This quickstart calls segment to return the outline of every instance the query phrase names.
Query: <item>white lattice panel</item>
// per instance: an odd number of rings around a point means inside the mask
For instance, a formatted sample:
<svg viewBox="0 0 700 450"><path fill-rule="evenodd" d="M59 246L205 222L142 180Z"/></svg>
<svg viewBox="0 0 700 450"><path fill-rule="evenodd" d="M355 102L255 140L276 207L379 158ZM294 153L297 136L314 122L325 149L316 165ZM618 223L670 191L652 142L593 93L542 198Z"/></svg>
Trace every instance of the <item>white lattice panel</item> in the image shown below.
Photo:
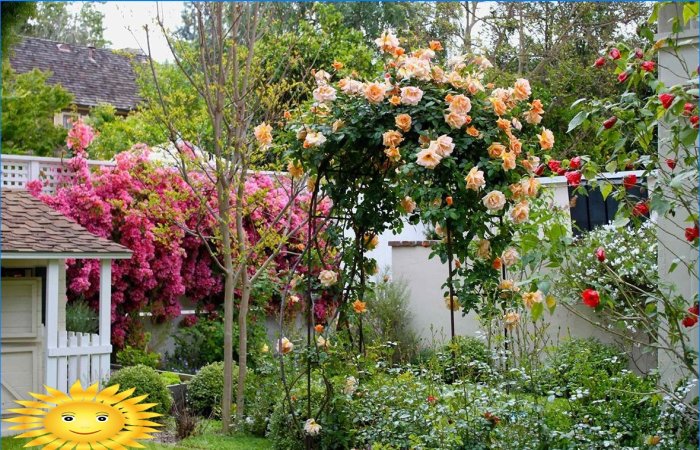
<svg viewBox="0 0 700 450"><path fill-rule="evenodd" d="M30 180L29 171L29 163L25 162L11 161L2 161L2 188L13 189L23 189Z"/></svg>

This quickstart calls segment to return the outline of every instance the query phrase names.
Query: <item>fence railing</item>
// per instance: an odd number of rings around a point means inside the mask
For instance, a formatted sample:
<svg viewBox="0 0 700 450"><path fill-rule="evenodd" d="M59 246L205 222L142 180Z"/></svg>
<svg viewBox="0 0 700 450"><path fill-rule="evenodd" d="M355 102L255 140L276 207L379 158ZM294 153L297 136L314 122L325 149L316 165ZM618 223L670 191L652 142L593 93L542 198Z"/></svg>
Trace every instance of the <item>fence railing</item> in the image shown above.
<svg viewBox="0 0 700 450"><path fill-rule="evenodd" d="M70 179L74 176L66 163L67 159L48 157L42 157L19 155L9 155L3 154L0 156L1 164L1 187L4 189L26 189L27 183L36 180L41 180L44 184L43 193L55 193L57 183L61 180ZM115 166L114 162L88 160L88 164L91 168L95 168L107 166Z"/></svg>
<svg viewBox="0 0 700 450"><path fill-rule="evenodd" d="M96 334L59 331L58 335L57 348L47 348L46 362L47 366L47 379L44 384L55 387L65 393L75 381L80 380L83 388L95 383L101 383L110 376L110 355L112 351L112 345L100 345L100 336Z"/></svg>

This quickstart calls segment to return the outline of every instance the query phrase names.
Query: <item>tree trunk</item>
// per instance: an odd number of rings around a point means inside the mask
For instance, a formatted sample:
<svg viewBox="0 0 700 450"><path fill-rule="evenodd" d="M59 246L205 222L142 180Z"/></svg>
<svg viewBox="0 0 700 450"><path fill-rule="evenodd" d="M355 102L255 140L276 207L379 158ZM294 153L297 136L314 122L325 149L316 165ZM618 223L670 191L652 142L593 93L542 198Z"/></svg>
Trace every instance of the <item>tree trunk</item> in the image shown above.
<svg viewBox="0 0 700 450"><path fill-rule="evenodd" d="M245 408L245 383L247 372L247 315L249 307L249 303L251 288L247 271L247 264L241 272L241 277L242 293L239 308L239 318L238 322L239 326L239 367L238 382L236 404L236 420L240 423L244 416Z"/></svg>
<svg viewBox="0 0 700 450"><path fill-rule="evenodd" d="M224 387L222 397L222 431L227 434L230 430L231 420L232 388L233 350L233 335L234 287L235 281L233 275L233 264L231 252L231 239L229 225L227 219L220 222L220 232L222 236L222 244L224 255L224 266L226 270L224 292ZM228 217L229 212L228 201L229 196L224 194L226 205L223 211L220 207L221 218Z"/></svg>
<svg viewBox="0 0 700 450"><path fill-rule="evenodd" d="M521 75L524 71L525 65L525 38L523 16L523 10L525 6L521 3L518 8L519 16L519 23L518 28L519 42L518 65L518 69L517 73Z"/></svg>

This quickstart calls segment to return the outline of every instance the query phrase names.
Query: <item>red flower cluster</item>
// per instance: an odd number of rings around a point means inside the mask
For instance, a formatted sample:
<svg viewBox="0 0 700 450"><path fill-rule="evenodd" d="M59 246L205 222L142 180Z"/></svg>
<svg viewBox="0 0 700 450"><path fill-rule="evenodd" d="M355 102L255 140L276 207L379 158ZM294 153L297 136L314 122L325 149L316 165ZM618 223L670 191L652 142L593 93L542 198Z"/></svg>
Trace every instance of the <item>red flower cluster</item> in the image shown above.
<svg viewBox="0 0 700 450"><path fill-rule="evenodd" d="M623 182L624 188L628 190L634 188L637 183L637 177L635 174L631 174L626 176L623 178Z"/></svg>
<svg viewBox="0 0 700 450"><path fill-rule="evenodd" d="M688 313L681 323L686 328L694 326L698 321L698 316L700 312L700 307L696 304L687 309Z"/></svg>
<svg viewBox="0 0 700 450"><path fill-rule="evenodd" d="M567 180L568 185L574 187L578 187L580 184L580 182L582 175L580 171L576 170L577 171L569 171L564 174Z"/></svg>
<svg viewBox="0 0 700 450"><path fill-rule="evenodd" d="M632 211L632 215L636 217L645 216L649 215L649 210L648 203L645 201L641 201L637 203L633 207Z"/></svg>
<svg viewBox="0 0 700 450"><path fill-rule="evenodd" d="M595 308L599 306L600 302L600 297L598 292L593 289L589 288L584 290L581 294L583 301L585 305L591 308Z"/></svg>
<svg viewBox="0 0 700 450"><path fill-rule="evenodd" d="M697 223L694 227L689 227L685 229L685 236L686 240L692 243L699 237L700 237L700 230Z"/></svg>
<svg viewBox="0 0 700 450"><path fill-rule="evenodd" d="M667 93L663 93L658 96L658 98L664 108L667 109L671 106L675 98L675 96L671 94Z"/></svg>

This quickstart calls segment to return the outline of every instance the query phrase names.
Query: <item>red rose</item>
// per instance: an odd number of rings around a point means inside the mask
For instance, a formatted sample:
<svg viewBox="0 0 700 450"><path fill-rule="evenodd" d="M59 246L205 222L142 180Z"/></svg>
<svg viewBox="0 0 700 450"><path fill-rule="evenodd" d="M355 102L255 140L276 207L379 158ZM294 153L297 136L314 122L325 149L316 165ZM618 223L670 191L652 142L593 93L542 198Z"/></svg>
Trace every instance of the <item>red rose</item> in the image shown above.
<svg viewBox="0 0 700 450"><path fill-rule="evenodd" d="M658 96L659 100L665 109L668 109L671 105L675 97L674 95L667 93L663 93Z"/></svg>
<svg viewBox="0 0 700 450"><path fill-rule="evenodd" d="M609 129L613 127L616 123L618 119L616 116L613 116L603 122L603 125L605 129Z"/></svg>
<svg viewBox="0 0 700 450"><path fill-rule="evenodd" d="M649 209L647 203L648 202L643 202L639 201L641 202L636 203L633 208L632 211L632 215L635 216L645 216L649 214Z"/></svg>
<svg viewBox="0 0 700 450"><path fill-rule="evenodd" d="M620 51L616 48L612 48L609 53L609 57L613 60L616 60L620 58L621 56L621 55Z"/></svg>
<svg viewBox="0 0 700 450"><path fill-rule="evenodd" d="M550 160L547 165L552 172L557 172L560 170L561 166L561 162L558 160Z"/></svg>
<svg viewBox="0 0 700 450"><path fill-rule="evenodd" d="M540 164L534 171L534 173L535 175L540 176L544 173L545 167L545 165L544 164Z"/></svg>
<svg viewBox="0 0 700 450"><path fill-rule="evenodd" d="M693 227L689 227L685 229L685 236L686 240L692 243L693 242L699 237L700 237L700 229L699 229L697 224Z"/></svg>
<svg viewBox="0 0 700 450"><path fill-rule="evenodd" d="M684 109L683 113L688 116L692 114L692 112L695 108L696 105L692 103L688 102L687 101L684 105Z"/></svg>
<svg viewBox="0 0 700 450"><path fill-rule="evenodd" d="M682 325L687 328L694 326L698 321L697 317L690 316L686 316L682 321Z"/></svg>
<svg viewBox="0 0 700 450"><path fill-rule="evenodd" d="M581 172L579 171L572 171L564 173L567 180L568 185L574 187L578 187L580 184L581 176Z"/></svg>
<svg viewBox="0 0 700 450"><path fill-rule="evenodd" d="M693 126L694 128L698 128L699 115L695 115L689 118L690 122Z"/></svg>
<svg viewBox="0 0 700 450"><path fill-rule="evenodd" d="M629 76L628 72L625 71L625 72L620 73L617 78L619 83L624 83L627 79Z"/></svg>
<svg viewBox="0 0 700 450"><path fill-rule="evenodd" d="M570 161L569 167L572 169L579 169L581 166L581 158L577 156L573 158Z"/></svg>
<svg viewBox="0 0 700 450"><path fill-rule="evenodd" d="M637 59L641 59L644 57L644 53L642 49L638 48L635 48L634 52L635 56Z"/></svg>
<svg viewBox="0 0 700 450"><path fill-rule="evenodd" d="M668 167L672 170L676 167L676 160L674 159L666 159L666 163Z"/></svg>
<svg viewBox="0 0 700 450"><path fill-rule="evenodd" d="M623 178L623 184L626 190L627 189L631 189L636 185L637 181L637 177L635 174L631 174L626 176Z"/></svg>
<svg viewBox="0 0 700 450"><path fill-rule="evenodd" d="M606 61L604 57L600 57L594 61L594 67L601 67L605 65Z"/></svg>
<svg viewBox="0 0 700 450"><path fill-rule="evenodd" d="M600 303L600 297L598 292L594 289L588 288L583 291L581 295L583 300L583 303L587 306L591 308L596 308Z"/></svg>
<svg viewBox="0 0 700 450"><path fill-rule="evenodd" d="M698 304L694 304L694 305L687 309L688 313L698 316L700 313L700 308Z"/></svg>
<svg viewBox="0 0 700 450"><path fill-rule="evenodd" d="M606 257L605 249L602 247L598 247L595 252L595 255L598 260L598 261L603 262L605 261Z"/></svg>
<svg viewBox="0 0 700 450"><path fill-rule="evenodd" d="M641 67L644 71L649 72L653 72L655 69L655 63L652 61L645 61L641 63Z"/></svg>

